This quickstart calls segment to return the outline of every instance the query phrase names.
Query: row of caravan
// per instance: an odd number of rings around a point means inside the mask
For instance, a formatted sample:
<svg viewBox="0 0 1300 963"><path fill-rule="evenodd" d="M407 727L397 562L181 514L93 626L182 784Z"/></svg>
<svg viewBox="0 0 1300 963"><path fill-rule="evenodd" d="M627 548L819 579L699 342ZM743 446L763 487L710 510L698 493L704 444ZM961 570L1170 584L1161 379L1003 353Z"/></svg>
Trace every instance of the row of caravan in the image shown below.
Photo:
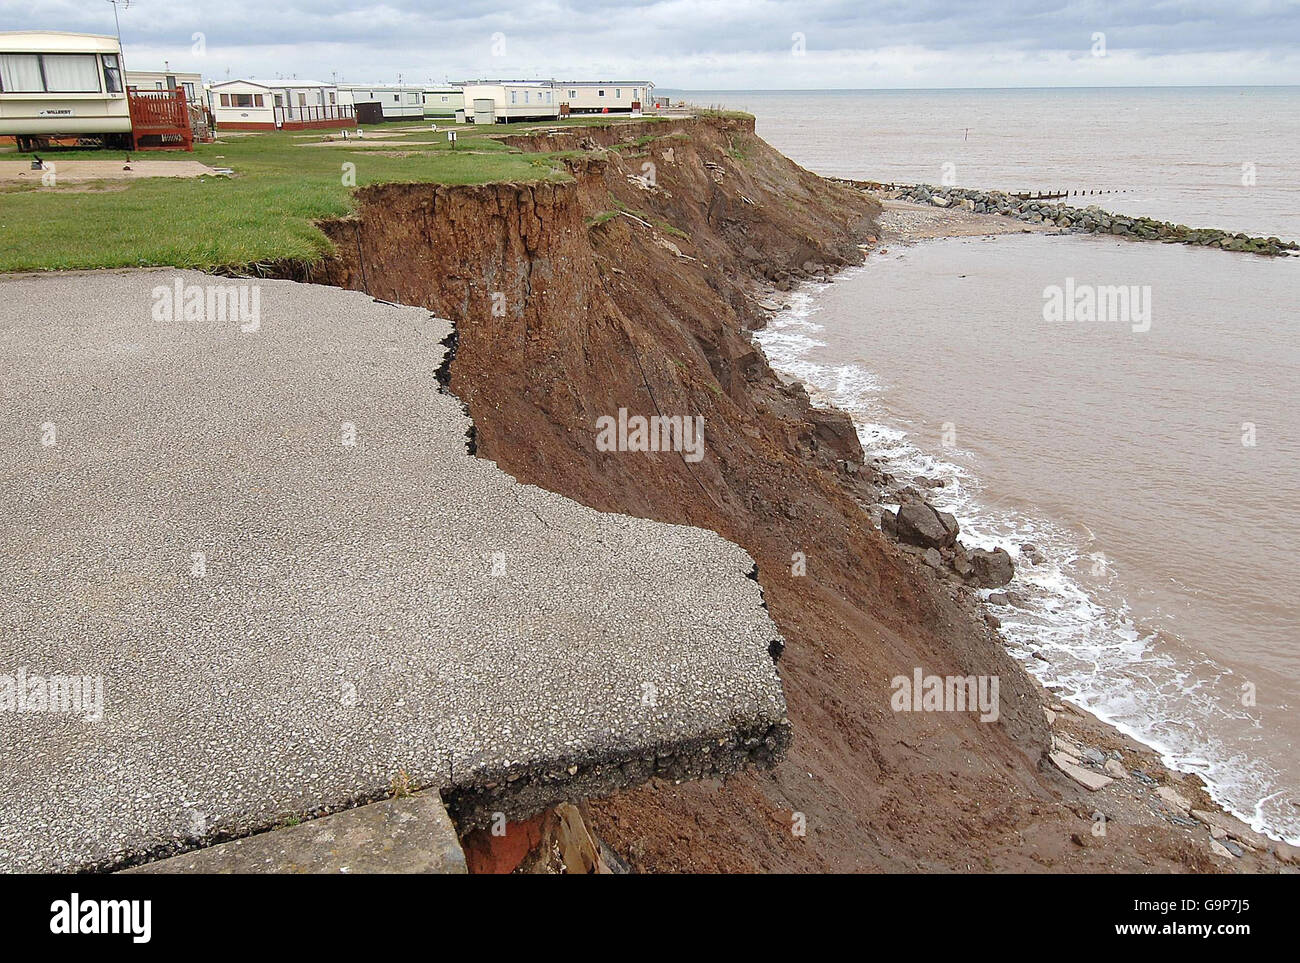
<svg viewBox="0 0 1300 963"><path fill-rule="evenodd" d="M403 85L375 85L357 86L301 80L258 81L249 79L237 79L210 85L207 89L209 106L218 129L239 130L263 130L350 126L356 124L362 105L373 105L373 113L368 122L409 119L418 121L424 117L423 87Z"/></svg>
<svg viewBox="0 0 1300 963"><path fill-rule="evenodd" d="M205 107L218 129L263 130L348 127L364 122L440 119L481 124L552 119L582 113L638 113L654 104L654 84L648 81L477 80L442 85L321 83L316 81L233 79L204 85L199 74L180 71L126 71L119 41L115 37L52 31L0 32L0 136L21 137L25 142L64 137L99 137L106 143L124 141L132 132L131 101L138 101L136 91L161 98L169 91L200 111Z"/></svg>
<svg viewBox="0 0 1300 963"><path fill-rule="evenodd" d="M218 128L252 130L307 126L337 126L336 122L442 119L476 123L503 123L520 120L550 119L581 113L637 113L652 102L654 85L648 81L473 81L439 86L326 84L308 81L275 81L232 80L209 86L210 105ZM373 105L368 117L362 105Z"/></svg>
<svg viewBox="0 0 1300 963"><path fill-rule="evenodd" d="M654 84L646 80L635 81L471 81L460 85L467 120L476 123L496 123L520 120L548 119L584 113L639 113L652 107Z"/></svg>

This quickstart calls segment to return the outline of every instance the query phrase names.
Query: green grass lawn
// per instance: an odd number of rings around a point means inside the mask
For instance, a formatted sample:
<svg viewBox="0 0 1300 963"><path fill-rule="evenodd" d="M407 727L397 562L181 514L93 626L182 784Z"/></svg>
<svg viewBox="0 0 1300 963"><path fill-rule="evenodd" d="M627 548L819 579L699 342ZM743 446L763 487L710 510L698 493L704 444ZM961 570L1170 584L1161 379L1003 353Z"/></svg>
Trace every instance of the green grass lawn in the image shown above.
<svg viewBox="0 0 1300 963"><path fill-rule="evenodd" d="M546 123L487 127L459 126L456 150L446 140L444 121L435 134L428 123L399 122L365 127L365 138L343 147L303 146L338 131L280 132L222 137L214 144L196 145L193 153L155 151L134 156L149 160L192 160L233 171L233 177L151 178L127 183L109 181L36 190L25 184L0 189L0 272L162 265L203 269L228 268L284 258L314 260L328 251L330 243L312 222L352 211L352 190L344 174L354 175L355 186L397 182L460 184L568 179L559 154L525 153L509 147L492 135L525 133L531 129L609 123L609 118L593 117ZM125 160L122 151L44 151L41 156L56 166L63 160ZM0 160L29 160L31 155L0 152ZM373 143L387 138L401 143L384 146ZM401 128L418 128L398 137Z"/></svg>

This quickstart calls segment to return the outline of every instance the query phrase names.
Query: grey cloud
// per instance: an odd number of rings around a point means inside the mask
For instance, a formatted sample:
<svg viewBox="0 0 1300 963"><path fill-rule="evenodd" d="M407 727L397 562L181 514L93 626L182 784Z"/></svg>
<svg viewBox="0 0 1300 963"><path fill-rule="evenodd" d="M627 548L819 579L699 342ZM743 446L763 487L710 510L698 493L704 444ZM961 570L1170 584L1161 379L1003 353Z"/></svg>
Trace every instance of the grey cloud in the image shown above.
<svg viewBox="0 0 1300 963"><path fill-rule="evenodd" d="M237 0L176 4L167 0L136 0L120 12L127 51L186 63L192 33L203 32L209 54L198 67L210 73L290 73L328 77L333 70L352 79L394 79L399 71L411 79L530 73L553 75L576 72L629 75L654 68L665 85L689 87L728 78L740 86L853 86L878 82L873 53L903 46L938 53L978 78L997 54L1015 54L1031 63L1058 52L1085 58L1094 32L1105 32L1109 51L1144 58L1178 56L1183 83L1231 81L1210 69L1208 56L1228 52L1251 70L1272 62L1292 70L1300 44L1300 0L1252 0L1231 4L1194 0L1119 3L1094 0L886 0L874 3L849 0L627 0L541 0L505 3L476 0L452 4L417 3L412 0L284 0L272 3ZM112 33L112 7L101 0L0 0L0 22L8 29L40 28ZM808 56L802 65L787 62L794 33L805 36ZM505 33L506 56L491 56L492 34Z"/></svg>

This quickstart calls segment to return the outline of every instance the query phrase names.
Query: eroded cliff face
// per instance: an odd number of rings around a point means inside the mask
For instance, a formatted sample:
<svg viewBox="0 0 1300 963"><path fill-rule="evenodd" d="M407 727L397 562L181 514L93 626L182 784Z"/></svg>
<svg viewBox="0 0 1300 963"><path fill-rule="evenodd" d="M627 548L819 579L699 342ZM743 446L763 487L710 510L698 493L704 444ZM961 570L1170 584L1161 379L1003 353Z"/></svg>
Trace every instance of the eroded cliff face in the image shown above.
<svg viewBox="0 0 1300 963"><path fill-rule="evenodd" d="M1048 738L1037 690L975 613L971 598L883 539L865 514L879 490L847 416L812 408L803 389L782 384L747 334L765 315L752 293L758 281L785 287L802 277L855 262L874 229L875 202L803 170L755 137L750 119L709 118L668 124L624 125L510 139L523 149L572 150L571 182L458 187L391 185L362 190L358 216L323 225L339 250L317 278L437 312L457 322L458 343L449 383L475 419L478 453L520 478L601 509L710 528L745 547L756 558L769 609L788 642L780 666L795 735L787 759L770 772L747 772L728 781L654 785L591 804L596 830L637 868L648 870L822 870L1020 868L1058 857L1084 869L1090 856L1071 853L1062 807L1039 766ZM927 674L999 677L999 721L982 723L974 712L894 712L889 681L920 667ZM678 452L643 453L598 451L597 420L625 408L630 415L703 416L705 457L694 463Z"/></svg>

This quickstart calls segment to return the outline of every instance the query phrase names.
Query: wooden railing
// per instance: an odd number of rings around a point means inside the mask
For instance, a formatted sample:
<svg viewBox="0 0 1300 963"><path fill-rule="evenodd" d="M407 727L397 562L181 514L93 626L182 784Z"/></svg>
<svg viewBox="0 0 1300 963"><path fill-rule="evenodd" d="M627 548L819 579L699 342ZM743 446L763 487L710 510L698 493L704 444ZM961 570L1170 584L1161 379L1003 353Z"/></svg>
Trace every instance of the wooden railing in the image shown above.
<svg viewBox="0 0 1300 963"><path fill-rule="evenodd" d="M133 150L160 149L176 149L193 150L193 136L185 91L181 88L166 90L142 90L130 86L127 91L129 111L132 125Z"/></svg>
<svg viewBox="0 0 1300 963"><path fill-rule="evenodd" d="M276 105L274 109L276 127L305 125L330 122L351 122L355 115L352 105L290 105L280 106Z"/></svg>

